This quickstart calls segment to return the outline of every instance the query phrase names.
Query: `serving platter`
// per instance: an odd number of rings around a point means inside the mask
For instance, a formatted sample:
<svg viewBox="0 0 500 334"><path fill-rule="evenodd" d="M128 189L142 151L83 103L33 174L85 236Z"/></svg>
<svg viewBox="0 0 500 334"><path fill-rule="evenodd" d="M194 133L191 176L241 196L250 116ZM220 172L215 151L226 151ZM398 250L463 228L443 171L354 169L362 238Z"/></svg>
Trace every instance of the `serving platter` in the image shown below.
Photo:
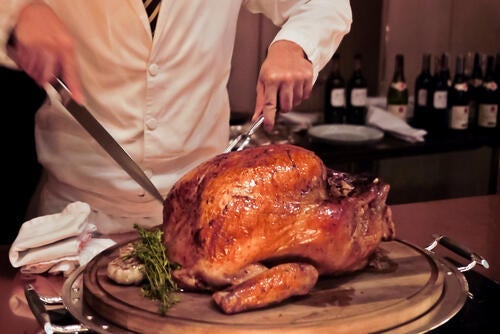
<svg viewBox="0 0 500 334"><path fill-rule="evenodd" d="M374 143L380 140L384 137L384 132L378 129L369 126L345 124L322 124L308 128L308 134L312 139L326 143L336 145L357 145Z"/></svg>
<svg viewBox="0 0 500 334"><path fill-rule="evenodd" d="M140 287L116 285L106 277L105 270L108 262L117 256L118 248L124 245L117 245L103 252L67 279L63 287L63 298L66 308L89 329L102 333L128 333L133 332L166 333L313 333L321 332L336 333L361 333L382 331L392 333L423 333L439 326L455 315L462 307L467 297L468 285L463 275L450 263L434 254L401 240L381 243L380 250L385 264L382 269L367 269L360 272L339 277L321 278L311 292L306 296L291 299L283 303L268 308L231 315L224 315L212 301L210 294L181 292L179 303L169 309L166 316L159 315L157 304L141 295Z"/></svg>

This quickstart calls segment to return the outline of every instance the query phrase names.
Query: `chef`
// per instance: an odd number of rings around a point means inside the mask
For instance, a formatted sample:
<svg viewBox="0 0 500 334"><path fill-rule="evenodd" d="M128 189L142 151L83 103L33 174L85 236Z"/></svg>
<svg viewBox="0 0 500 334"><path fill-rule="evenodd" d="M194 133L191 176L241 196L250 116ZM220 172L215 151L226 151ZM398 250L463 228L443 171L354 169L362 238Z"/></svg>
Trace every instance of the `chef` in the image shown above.
<svg viewBox="0 0 500 334"><path fill-rule="evenodd" d="M262 13L281 28L270 45L258 77L254 118L261 114L265 116L264 127L269 130L273 127L277 103L284 113L308 97L318 73L331 57L350 28L351 12L348 0L164 0L157 4L155 0L79 0L75 1L55 0L2 0L0 4L0 63L23 70L48 91L47 98L36 114L35 129L37 156L45 171L34 204L37 216L60 212L69 202L84 201L92 207L91 220L103 234L131 231L135 223L145 226L159 225L162 221L162 204L141 188L62 107L60 95L48 85L57 77L66 83L76 101L85 105L141 167L164 196L177 179L201 162L222 152L228 141L230 108L226 86L229 76L238 15L241 7L253 13Z"/></svg>

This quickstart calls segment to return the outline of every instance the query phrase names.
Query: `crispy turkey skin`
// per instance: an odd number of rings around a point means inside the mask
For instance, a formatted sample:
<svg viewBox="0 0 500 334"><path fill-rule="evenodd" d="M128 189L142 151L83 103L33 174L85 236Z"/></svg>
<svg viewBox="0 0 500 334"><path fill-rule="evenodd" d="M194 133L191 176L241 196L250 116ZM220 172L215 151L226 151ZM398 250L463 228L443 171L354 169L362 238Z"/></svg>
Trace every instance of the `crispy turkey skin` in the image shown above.
<svg viewBox="0 0 500 334"><path fill-rule="evenodd" d="M337 172L327 168L313 152L293 145L275 144L219 155L191 170L176 183L167 196L164 205L164 239L169 259L183 266L173 274L180 286L186 289L215 291L214 300L225 313L235 313L274 304L294 295L307 294L314 285L319 275L337 275L362 269L381 241L394 238L394 228L390 208L385 204L390 186L376 179Z"/></svg>

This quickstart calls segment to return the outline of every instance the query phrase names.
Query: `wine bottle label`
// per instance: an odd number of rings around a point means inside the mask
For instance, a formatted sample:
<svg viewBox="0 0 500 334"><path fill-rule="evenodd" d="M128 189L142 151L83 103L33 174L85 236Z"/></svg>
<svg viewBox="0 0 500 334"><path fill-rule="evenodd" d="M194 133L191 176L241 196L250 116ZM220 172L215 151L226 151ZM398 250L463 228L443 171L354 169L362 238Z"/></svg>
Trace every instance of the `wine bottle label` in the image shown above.
<svg viewBox="0 0 500 334"><path fill-rule="evenodd" d="M426 106L427 104L427 97L428 93L427 89L419 89L417 93L417 105L420 106Z"/></svg>
<svg viewBox="0 0 500 334"><path fill-rule="evenodd" d="M357 107L366 106L367 102L367 89L365 88L354 88L351 92L351 105Z"/></svg>
<svg viewBox="0 0 500 334"><path fill-rule="evenodd" d="M482 85L482 79L473 79L472 82L472 86L476 88Z"/></svg>
<svg viewBox="0 0 500 334"><path fill-rule="evenodd" d="M434 93L433 98L433 107L437 109L443 109L447 107L447 91L438 91Z"/></svg>
<svg viewBox="0 0 500 334"><path fill-rule="evenodd" d="M408 109L407 105L388 105L388 112L406 121Z"/></svg>
<svg viewBox="0 0 500 334"><path fill-rule="evenodd" d="M450 128L455 129L467 129L468 125L469 113L469 107L467 106L453 106L450 111L449 126Z"/></svg>
<svg viewBox="0 0 500 334"><path fill-rule="evenodd" d="M406 83L401 81L397 82L392 82L391 85L392 88L400 92L404 91L407 87Z"/></svg>
<svg viewBox="0 0 500 334"><path fill-rule="evenodd" d="M494 104L480 104L479 106L478 117L478 125L482 127L492 128L496 127L497 123L498 105Z"/></svg>
<svg viewBox="0 0 500 334"><path fill-rule="evenodd" d="M331 106L336 107L345 107L345 89L341 88L336 88L331 90L330 98L330 102Z"/></svg>
<svg viewBox="0 0 500 334"><path fill-rule="evenodd" d="M454 89L458 91L461 91L466 92L468 90L468 86L467 83L458 83L454 85Z"/></svg>
<svg viewBox="0 0 500 334"><path fill-rule="evenodd" d="M497 83L495 81L491 81L489 82L484 82L483 85L484 88L491 91L496 91L498 88Z"/></svg>

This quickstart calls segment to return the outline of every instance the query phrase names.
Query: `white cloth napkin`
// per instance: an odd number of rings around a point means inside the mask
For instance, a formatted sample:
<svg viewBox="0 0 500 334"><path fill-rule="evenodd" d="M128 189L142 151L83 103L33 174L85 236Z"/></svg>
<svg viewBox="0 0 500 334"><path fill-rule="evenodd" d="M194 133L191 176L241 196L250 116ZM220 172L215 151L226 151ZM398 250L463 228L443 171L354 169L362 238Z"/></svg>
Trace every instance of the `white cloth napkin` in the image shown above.
<svg viewBox="0 0 500 334"><path fill-rule="evenodd" d="M424 141L424 137L427 133L426 130L414 128L400 118L377 106L372 105L368 107L368 110L365 124L376 127L398 138L412 143Z"/></svg>
<svg viewBox="0 0 500 334"><path fill-rule="evenodd" d="M278 121L283 124L292 125L292 131L297 131L307 129L319 121L320 114L312 112L305 112L292 111L285 113L280 113L279 116Z"/></svg>
<svg viewBox="0 0 500 334"><path fill-rule="evenodd" d="M13 267L21 267L21 273L40 273L47 272L55 274L60 273L67 275L79 266L84 265L101 251L116 243L109 239L92 239L93 233L96 229L95 225L89 223L90 206L86 203L80 202L69 203L60 213L37 217L24 223L21 228L9 251L9 259Z"/></svg>

